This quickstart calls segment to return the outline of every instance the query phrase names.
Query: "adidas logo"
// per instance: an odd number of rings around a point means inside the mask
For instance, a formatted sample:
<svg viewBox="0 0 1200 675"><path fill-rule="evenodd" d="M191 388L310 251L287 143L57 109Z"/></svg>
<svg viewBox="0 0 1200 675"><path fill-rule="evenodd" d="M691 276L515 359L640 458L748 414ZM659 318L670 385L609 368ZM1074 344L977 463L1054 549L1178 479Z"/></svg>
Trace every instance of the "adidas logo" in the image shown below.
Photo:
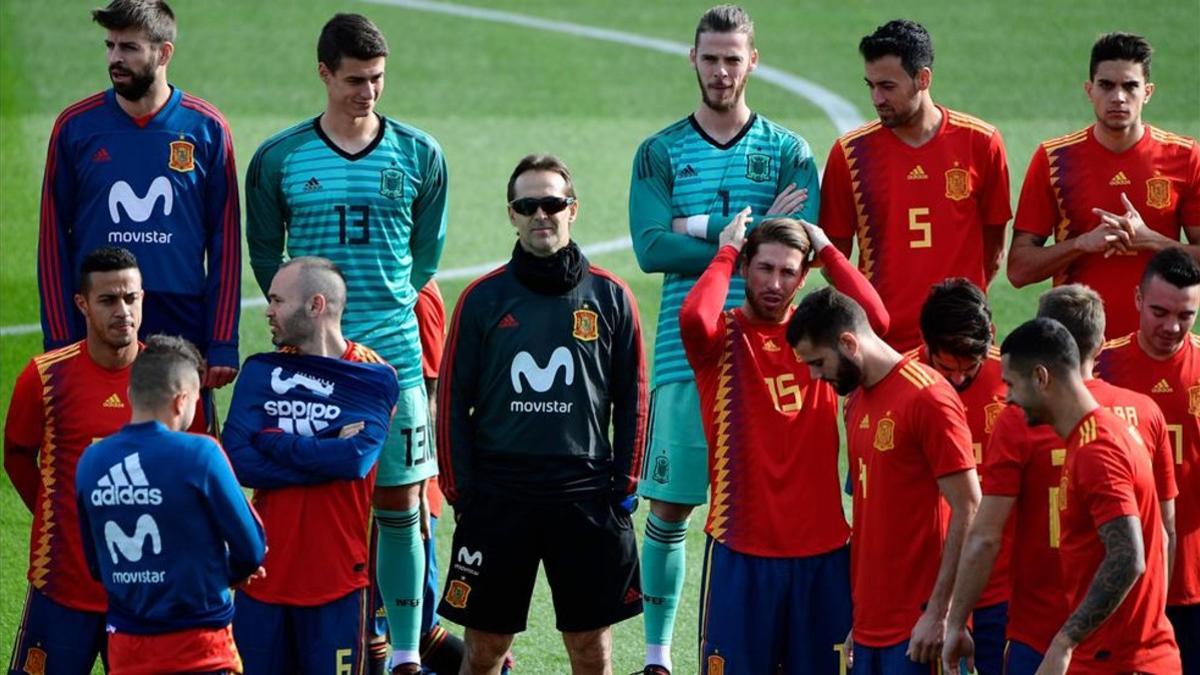
<svg viewBox="0 0 1200 675"><path fill-rule="evenodd" d="M642 598L642 593L636 588L632 587L627 590L624 599L624 604L629 605L639 602Z"/></svg>
<svg viewBox="0 0 1200 675"><path fill-rule="evenodd" d="M101 163L111 161L111 157L105 147L102 147L93 154L91 159L93 163Z"/></svg>
<svg viewBox="0 0 1200 675"><path fill-rule="evenodd" d="M512 314L508 312L501 320L498 324L498 328L504 329L511 328L515 328L519 326L518 322Z"/></svg>
<svg viewBox="0 0 1200 675"><path fill-rule="evenodd" d="M296 386L302 386L315 394L326 398L333 394L334 387L333 383L298 372L286 379L281 377L283 371L281 367L276 367L271 374L271 388L277 395L284 395Z"/></svg>
<svg viewBox="0 0 1200 675"><path fill-rule="evenodd" d="M323 189L321 184L316 177L311 177L304 185L305 192L311 192Z"/></svg>
<svg viewBox="0 0 1200 675"><path fill-rule="evenodd" d="M1172 393L1173 389L1165 379L1162 379L1151 389L1151 393L1158 394Z"/></svg>
<svg viewBox="0 0 1200 675"><path fill-rule="evenodd" d="M907 180L923 180L928 179L928 175L925 172L922 166L918 164L917 166L910 171L907 175Z"/></svg>
<svg viewBox="0 0 1200 675"><path fill-rule="evenodd" d="M93 505L100 506L127 505L160 505L162 501L161 489L150 487L147 479L140 465L139 455L135 452L110 467L107 475L101 477L97 482L97 488L90 493L90 500Z"/></svg>
<svg viewBox="0 0 1200 675"><path fill-rule="evenodd" d="M688 178L697 176L698 172L694 168L692 165L688 164L679 172L678 177L681 178Z"/></svg>
<svg viewBox="0 0 1200 675"><path fill-rule="evenodd" d="M106 399L102 405L105 408L124 408L125 406L119 396L115 392Z"/></svg>
<svg viewBox="0 0 1200 675"><path fill-rule="evenodd" d="M1130 180L1127 178L1123 171L1118 171L1118 173L1110 180L1109 185L1112 186L1122 186L1131 184Z"/></svg>
<svg viewBox="0 0 1200 675"><path fill-rule="evenodd" d="M762 347L764 351L769 352L778 352L782 350L771 338L767 338L764 342Z"/></svg>
<svg viewBox="0 0 1200 675"><path fill-rule="evenodd" d="M860 422L859 427L861 429L870 429L869 415L865 415Z"/></svg>

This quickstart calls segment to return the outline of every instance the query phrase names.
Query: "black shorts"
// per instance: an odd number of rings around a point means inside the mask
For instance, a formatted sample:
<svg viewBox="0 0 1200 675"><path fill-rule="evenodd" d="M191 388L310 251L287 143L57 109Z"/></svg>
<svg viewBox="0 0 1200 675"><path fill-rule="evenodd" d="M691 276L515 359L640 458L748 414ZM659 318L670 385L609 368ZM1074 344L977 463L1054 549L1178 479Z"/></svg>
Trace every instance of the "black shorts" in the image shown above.
<svg viewBox="0 0 1200 675"><path fill-rule="evenodd" d="M438 610L440 616L472 629L501 634L515 634L524 630L540 561L544 564L553 599L558 631L570 632L597 630L642 613L639 566L635 536L630 515L603 496L564 503L534 503L490 495L476 495L454 531L446 585Z"/></svg>

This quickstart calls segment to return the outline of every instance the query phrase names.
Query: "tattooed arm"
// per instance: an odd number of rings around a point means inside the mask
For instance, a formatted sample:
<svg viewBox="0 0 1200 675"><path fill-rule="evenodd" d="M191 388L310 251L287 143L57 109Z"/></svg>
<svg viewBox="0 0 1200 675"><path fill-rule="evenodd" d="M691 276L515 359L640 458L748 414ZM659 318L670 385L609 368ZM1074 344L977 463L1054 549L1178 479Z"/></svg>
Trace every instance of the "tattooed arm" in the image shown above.
<svg viewBox="0 0 1200 675"><path fill-rule="evenodd" d="M1105 548L1105 555L1098 568L1085 597L1054 638L1037 674L1065 672L1075 647L1097 629L1120 605L1134 584L1145 571L1145 553L1140 519L1135 516L1123 516L1109 520L1096 530Z"/></svg>

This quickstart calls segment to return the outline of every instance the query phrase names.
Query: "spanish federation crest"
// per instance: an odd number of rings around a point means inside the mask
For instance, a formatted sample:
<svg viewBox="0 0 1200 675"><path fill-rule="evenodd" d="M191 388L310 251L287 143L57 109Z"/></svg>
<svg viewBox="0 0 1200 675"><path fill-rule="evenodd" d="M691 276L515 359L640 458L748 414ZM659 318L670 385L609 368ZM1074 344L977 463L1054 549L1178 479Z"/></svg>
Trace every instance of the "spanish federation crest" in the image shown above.
<svg viewBox="0 0 1200 675"><path fill-rule="evenodd" d="M573 313L574 321L572 335L576 338L583 341L595 341L598 337L598 316L596 312L586 308L577 310Z"/></svg>
<svg viewBox="0 0 1200 675"><path fill-rule="evenodd" d="M445 600L448 605L462 610L466 607L469 595L472 589L468 584L459 580L451 580L445 594Z"/></svg>
<svg viewBox="0 0 1200 675"><path fill-rule="evenodd" d="M1005 403L998 401L993 402L984 407L985 415L985 426L984 430L986 434L991 434L998 418L1004 409Z"/></svg>
<svg viewBox="0 0 1200 675"><path fill-rule="evenodd" d="M876 450L883 452L889 451L894 448L894 433L895 421L889 418L882 418L877 422L873 444Z"/></svg>
<svg viewBox="0 0 1200 675"><path fill-rule="evenodd" d="M399 199L403 197L404 193L404 174L400 169L393 167L381 169L380 195L392 199Z"/></svg>
<svg viewBox="0 0 1200 675"><path fill-rule="evenodd" d="M747 156L747 165L746 178L756 182L765 182L771 180L771 163L770 158L767 154L752 153Z"/></svg>
<svg viewBox="0 0 1200 675"><path fill-rule="evenodd" d="M180 140L169 143L169 169L179 172L190 172L194 170L194 145L188 141Z"/></svg>
<svg viewBox="0 0 1200 675"><path fill-rule="evenodd" d="M709 675L724 675L725 658L716 654L714 654L707 657L707 671Z"/></svg>
<svg viewBox="0 0 1200 675"><path fill-rule="evenodd" d="M47 653L42 649L35 647L30 647L27 652L27 655L23 670L30 675L45 675L46 669L46 661Z"/></svg>
<svg viewBox="0 0 1200 675"><path fill-rule="evenodd" d="M1146 202L1147 206L1158 209L1164 209L1169 207L1171 199L1171 185L1169 179L1161 177L1157 177L1146 180L1146 184L1147 193Z"/></svg>
<svg viewBox="0 0 1200 675"><path fill-rule="evenodd" d="M1194 416L1200 416L1200 385L1193 386L1188 389L1188 413Z"/></svg>
<svg viewBox="0 0 1200 675"><path fill-rule="evenodd" d="M966 169L958 168L953 168L945 171L945 194L947 198L955 201L959 201L967 198L970 194L970 183L969 174Z"/></svg>

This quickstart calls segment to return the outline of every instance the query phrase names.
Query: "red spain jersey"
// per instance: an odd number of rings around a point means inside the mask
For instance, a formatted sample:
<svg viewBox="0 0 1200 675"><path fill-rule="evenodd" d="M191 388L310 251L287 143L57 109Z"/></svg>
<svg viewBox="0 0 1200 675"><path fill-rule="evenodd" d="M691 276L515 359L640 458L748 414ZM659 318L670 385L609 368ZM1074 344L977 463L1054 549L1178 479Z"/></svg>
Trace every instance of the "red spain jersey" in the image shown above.
<svg viewBox="0 0 1200 675"><path fill-rule="evenodd" d="M1163 361L1152 359L1140 346L1135 333L1109 342L1097 362L1099 376L1118 385L1147 394L1158 404L1164 414L1172 449L1172 462L1179 494L1175 497L1177 543L1176 558L1168 595L1168 605L1190 605L1200 603L1200 336L1192 335L1174 355Z"/></svg>
<svg viewBox="0 0 1200 675"><path fill-rule="evenodd" d="M445 336L445 305L436 280L431 279L419 292L414 308L422 351L422 371L426 380L437 380L444 348ZM434 476L427 481L427 496L431 515L436 518L440 518L444 499L439 487L437 477ZM437 393L431 391L427 393L432 397Z"/></svg>
<svg viewBox="0 0 1200 675"><path fill-rule="evenodd" d="M8 456L25 449L36 449L40 473L30 541L28 579L32 586L63 606L82 611L105 612L107 604L104 588L91 577L85 562L76 507L75 476L78 460L88 445L117 431L130 420L131 408L127 395L130 367L114 370L101 367L89 355L84 340L33 358L17 378L5 426L5 452Z"/></svg>
<svg viewBox="0 0 1200 675"><path fill-rule="evenodd" d="M1081 604L1106 553L1096 530L1116 518L1130 516L1140 519L1145 555L1145 571L1113 614L1074 649L1070 673L1113 673L1118 672L1181 673L1179 653L1171 626L1165 615L1166 585L1165 536L1149 457L1138 434L1122 419L1100 407L1085 416L1068 437L1058 504L1061 516L1062 532L1060 555L1068 606L1073 609Z"/></svg>
<svg viewBox="0 0 1200 675"><path fill-rule="evenodd" d="M1012 586L1007 636L1045 653L1053 637L1065 622L1071 610L1063 593L1063 578L1058 562L1061 539L1061 520L1057 506L1061 503L1060 481L1066 454L1066 444L1049 425L1028 426L1024 412L1017 406L1011 404L1000 414L984 456L981 484L983 494L1016 498L1009 525L1014 527L1011 574ZM1085 384L1097 402L1138 431L1154 467L1156 489L1159 501L1172 498L1178 490L1163 463L1170 446L1162 411L1148 397L1098 379L1088 379Z"/></svg>
<svg viewBox="0 0 1200 675"><path fill-rule="evenodd" d="M983 481L983 456L993 432L996 421L1005 407L1006 387L1001 377L1001 366L999 349L992 345L978 373L966 390L956 391L965 408L967 421L972 436L972 447L978 473ZM1011 583L1009 573L1014 521L1010 520L1004 530L1001 548L993 566L988 583L976 604L977 607L989 607L1009 600ZM925 345L910 353L921 363L930 365L927 347Z"/></svg>
<svg viewBox="0 0 1200 675"><path fill-rule="evenodd" d="M839 138L830 151L821 186L820 224L832 238L856 237L859 250L858 267L878 290L893 319L886 340L902 352L920 346L919 313L932 285L949 277L962 276L986 290L983 254L983 227L988 225L1005 226L1011 217L1008 170L1002 137L995 128L976 118L938 106L944 121L934 138L917 148L910 147L876 120Z"/></svg>
<svg viewBox="0 0 1200 675"><path fill-rule="evenodd" d="M263 566L268 572L265 578L254 582L240 591L261 602L297 606L315 606L329 602L368 585L369 534L371 527L371 507L376 471L375 466L364 478L356 480L334 480L314 485L295 485L254 491L253 503L261 518L268 537L268 548ZM341 358L348 361L368 363L387 363L370 348L347 340L348 348Z"/></svg>
<svg viewBox="0 0 1200 675"><path fill-rule="evenodd" d="M1172 240L1179 240L1183 228L1200 227L1200 149L1194 140L1146 125L1142 140L1122 153L1113 153L1094 138L1093 126L1043 143L1033 153L1020 195L1014 229L1042 237L1053 237L1056 242L1065 241L1094 229L1100 222L1093 207L1120 214L1126 211L1119 196L1125 193L1150 229ZM1133 292L1153 252L1124 255L1089 254L1079 258L1054 280L1055 285L1080 282L1096 290L1105 301L1106 337L1122 336L1139 328Z"/></svg>
<svg viewBox="0 0 1200 675"><path fill-rule="evenodd" d="M738 251L728 246L722 248L684 301L680 314L681 336L688 359L695 372L709 454L711 497L706 533L739 553L768 557L800 557L826 553L846 545L850 535L842 505L838 474L839 433L837 396L829 382L812 379L805 364L798 360L786 340L786 323L754 322L739 309L722 311ZM845 258L830 245L822 260L854 272Z"/></svg>
<svg viewBox="0 0 1200 675"><path fill-rule="evenodd" d="M851 568L854 609L853 632L855 642L871 647L889 647L908 639L934 587L951 512L939 491L938 478L975 467L970 434L963 405L951 386L934 370L907 357L873 387L859 389L847 399L845 415L853 493L854 534L851 549Z"/></svg>

